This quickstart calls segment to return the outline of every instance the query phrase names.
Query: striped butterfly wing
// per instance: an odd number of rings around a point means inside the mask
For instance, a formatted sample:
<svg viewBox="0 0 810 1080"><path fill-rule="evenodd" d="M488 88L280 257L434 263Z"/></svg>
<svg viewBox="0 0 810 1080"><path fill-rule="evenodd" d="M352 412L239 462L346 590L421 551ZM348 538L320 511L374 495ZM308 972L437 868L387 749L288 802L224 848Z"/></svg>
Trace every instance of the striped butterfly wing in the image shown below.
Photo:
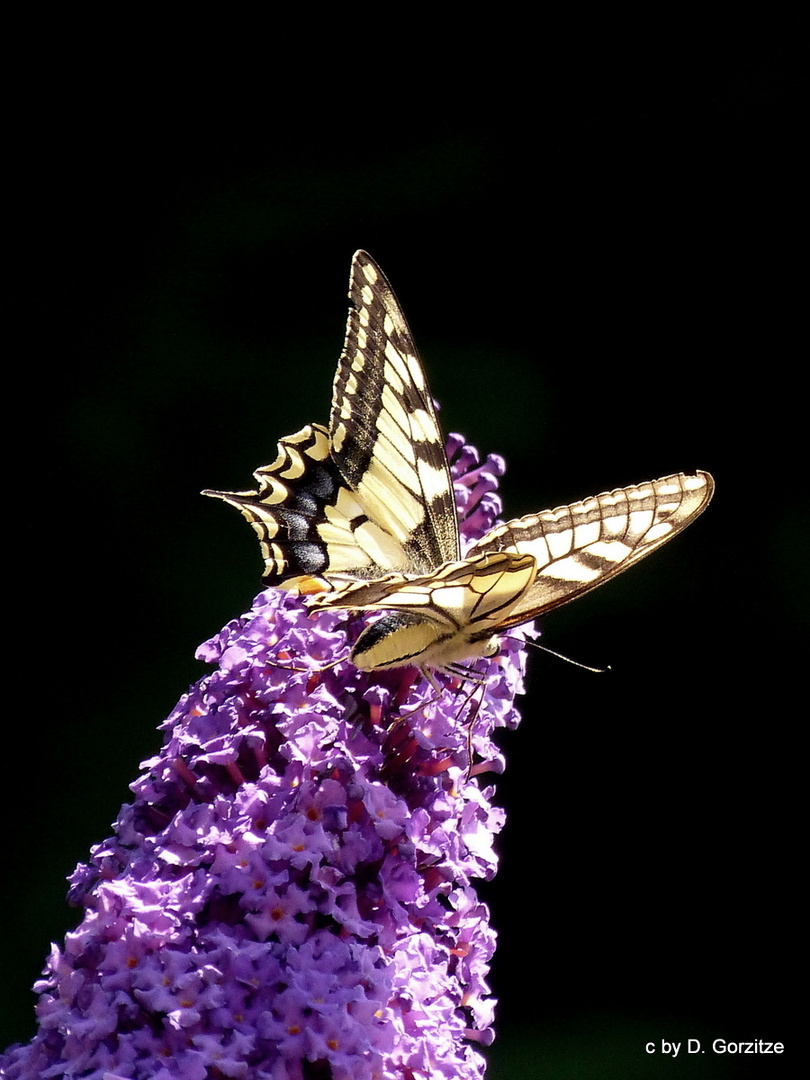
<svg viewBox="0 0 810 1080"><path fill-rule="evenodd" d="M330 428L312 424L280 441L275 461L254 471L258 490L236 492L204 491L237 507L257 532L265 564L264 581L307 593L331 589L346 579L376 580L391 571L419 574L460 557L457 522L451 479L440 428L413 339L395 295L379 267L365 252L358 251L353 258L349 294L351 302L344 347L335 377Z"/></svg>
<svg viewBox="0 0 810 1080"><path fill-rule="evenodd" d="M418 353L402 310L382 270L366 252L358 251L353 258L349 294L351 303L345 342L335 379L331 417L332 456L338 470L364 510L376 539L381 531L389 541L377 560L377 566L406 573L427 573L445 562L461 558L454 494L442 434ZM357 523L357 534L362 543L365 522Z"/></svg>
<svg viewBox="0 0 810 1080"><path fill-rule="evenodd" d="M657 480L604 493L573 504L514 520L493 529L474 545L470 555L498 551L507 551L532 556L537 564L534 582L520 597L499 628L504 630L534 618L593 589L625 570L675 536L699 516L711 500L715 484L708 473L698 471L695 475L675 474Z"/></svg>
<svg viewBox="0 0 810 1080"><path fill-rule="evenodd" d="M315 600L333 606L395 612L395 618L383 618L360 636L352 658L357 665L368 669L412 663L421 666L444 666L481 654L492 636L524 623L602 584L673 538L704 510L713 494L713 479L701 471L695 475L675 474L655 481L608 492L576 503L517 519L493 529L474 545L467 558L414 580L395 574L374 582L347 585L336 594Z"/></svg>

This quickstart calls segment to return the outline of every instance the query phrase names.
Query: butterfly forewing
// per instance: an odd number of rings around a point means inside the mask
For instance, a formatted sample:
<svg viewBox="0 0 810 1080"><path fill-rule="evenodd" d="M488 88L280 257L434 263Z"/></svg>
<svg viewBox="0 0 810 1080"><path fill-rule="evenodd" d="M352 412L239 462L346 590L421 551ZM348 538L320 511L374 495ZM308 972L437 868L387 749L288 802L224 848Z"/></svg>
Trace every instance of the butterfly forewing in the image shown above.
<svg viewBox="0 0 810 1080"><path fill-rule="evenodd" d="M517 519L493 529L474 545L466 560L450 564L417 578L393 574L372 582L347 585L337 592L316 598L316 604L365 610L391 610L416 615L438 627L428 649L422 628L419 635L409 625L393 628L387 645L400 664L409 640L421 646L422 662L435 667L453 663L475 654L477 644L573 599L618 574L674 536L701 513L712 496L713 481L706 473L694 475L676 474L651 482L604 493L577 503ZM372 659L377 667L388 666L387 652L377 633L370 659L353 657L363 667Z"/></svg>
<svg viewBox="0 0 810 1080"><path fill-rule="evenodd" d="M283 582L304 592L331 587L330 576L375 580L389 571L424 573L460 556L457 525L450 474L433 403L407 322L382 271L365 252L357 252L352 263L349 315L344 348L335 378L330 429L313 424L279 442L277 459L254 472L259 490L238 492L205 491L236 506L257 531L265 564L264 578L270 585Z"/></svg>
<svg viewBox="0 0 810 1080"><path fill-rule="evenodd" d="M615 490L569 505L511 521L492 530L476 543L469 555L483 552L505 550L534 556L537 568L535 580L503 622L502 630L517 625L579 596L613 577L669 540L694 520L707 506L713 492L713 480L707 473L699 472L695 475L675 474L647 483Z"/></svg>
<svg viewBox="0 0 810 1080"><path fill-rule="evenodd" d="M352 303L343 351L335 378L331 422L332 455L347 485L356 493L370 520L401 546L402 556L384 568L409 573L427 573L445 562L460 559L457 521L451 480L442 437L430 393L409 327L388 281L372 258L360 250L353 259L349 294Z"/></svg>

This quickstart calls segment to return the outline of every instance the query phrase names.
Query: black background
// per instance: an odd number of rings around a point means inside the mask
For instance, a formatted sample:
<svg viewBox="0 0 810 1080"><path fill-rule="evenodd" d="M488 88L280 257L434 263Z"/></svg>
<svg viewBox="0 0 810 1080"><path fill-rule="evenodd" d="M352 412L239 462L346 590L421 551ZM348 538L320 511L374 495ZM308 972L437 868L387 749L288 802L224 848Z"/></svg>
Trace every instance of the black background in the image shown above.
<svg viewBox="0 0 810 1080"><path fill-rule="evenodd" d="M758 1063L758 1075L777 1075L801 1054L787 1015L795 950L796 762L806 706L796 687L806 656L807 583L798 545L808 526L801 433L806 336L798 315L806 253L796 24L618 24L470 27L449 19L356 35L358 11L342 26L293 29L209 26L206 42L160 27L112 31L100 53L82 43L81 27L51 27L12 108L12 312L23 320L7 359L6 496L21 554L8 562L7 727L2 1043L33 1034L31 983L76 916L64 903L64 877L108 831L140 762L158 749L157 725L203 669L192 653L258 592L260 564L253 535L232 510L198 496L201 487L248 487L252 468L273 458L278 437L328 415L332 377L343 338L349 263L356 247L369 249L388 274L408 316L448 429L507 457L504 503L510 517L674 471L708 468L717 480L715 503L685 535L622 578L544 620L544 641L576 659L613 668L600 677L534 654L522 728L501 738L509 764L497 797L509 812L498 882L483 887L501 937L491 982L500 1004L490 1077L742 1077L747 1062L704 1054L673 1064L643 1050L649 1040L788 1040L788 1055Z"/></svg>

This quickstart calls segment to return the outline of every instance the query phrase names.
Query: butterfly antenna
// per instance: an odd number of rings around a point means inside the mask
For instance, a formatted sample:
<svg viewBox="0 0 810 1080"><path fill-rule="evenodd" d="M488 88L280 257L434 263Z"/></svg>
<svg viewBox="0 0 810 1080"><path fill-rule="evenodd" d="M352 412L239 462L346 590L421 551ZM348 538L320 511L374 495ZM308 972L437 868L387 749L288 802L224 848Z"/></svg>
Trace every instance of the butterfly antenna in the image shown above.
<svg viewBox="0 0 810 1080"><path fill-rule="evenodd" d="M604 674L612 670L610 665L600 668L591 666L575 660L546 646L530 640L526 639L525 643L558 659L591 673L600 674Z"/></svg>

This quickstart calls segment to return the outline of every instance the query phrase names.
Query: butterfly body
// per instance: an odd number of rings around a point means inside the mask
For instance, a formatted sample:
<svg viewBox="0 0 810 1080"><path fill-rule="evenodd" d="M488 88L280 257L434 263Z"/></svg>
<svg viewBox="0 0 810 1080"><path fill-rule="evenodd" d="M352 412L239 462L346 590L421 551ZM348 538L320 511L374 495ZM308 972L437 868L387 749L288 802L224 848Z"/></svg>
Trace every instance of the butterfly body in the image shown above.
<svg viewBox="0 0 810 1080"><path fill-rule="evenodd" d="M385 609L387 613L362 632L352 651L351 661L362 670L376 670L410 664L427 668L448 669L451 665L495 652L494 637L505 618L519 602L537 574L534 556L500 551L446 564L430 574L416 577L391 575L376 582L346 585L337 595L322 594L313 600L316 605L374 611Z"/></svg>
<svg viewBox="0 0 810 1080"><path fill-rule="evenodd" d="M676 474L507 522L490 530L462 557L452 483L442 436L423 368L403 313L382 271L364 251L353 258L346 339L336 375L329 428L314 424L280 441L276 461L255 471L258 490L241 492L205 491L236 505L259 534L267 582L312 596L313 606L373 612L380 616L360 634L350 657L364 671L406 666L441 669L495 651L498 635L598 586L672 538L701 513L711 498L714 483L708 473Z"/></svg>

